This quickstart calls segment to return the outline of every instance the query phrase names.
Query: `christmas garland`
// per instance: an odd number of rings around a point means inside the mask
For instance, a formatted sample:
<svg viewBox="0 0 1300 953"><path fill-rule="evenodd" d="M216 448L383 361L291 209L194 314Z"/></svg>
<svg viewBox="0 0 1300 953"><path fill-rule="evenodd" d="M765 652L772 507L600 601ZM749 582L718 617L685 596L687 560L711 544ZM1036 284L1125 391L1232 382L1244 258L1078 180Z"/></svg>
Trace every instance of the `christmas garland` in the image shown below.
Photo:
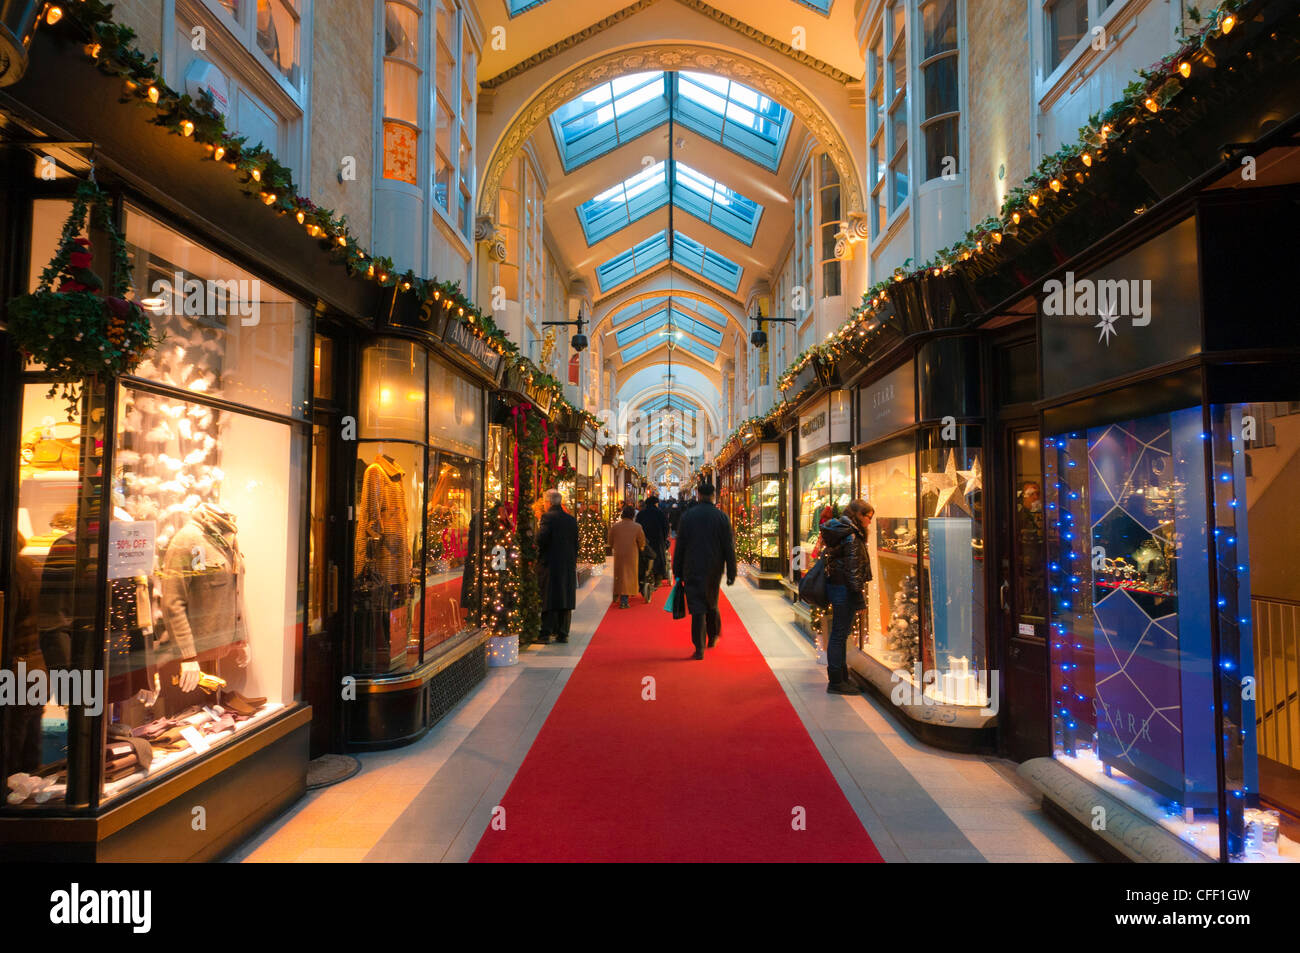
<svg viewBox="0 0 1300 953"><path fill-rule="evenodd" d="M1045 157L1020 186L1009 191L998 214L979 223L949 248L942 249L924 266L909 269L911 259L895 270L891 278L877 283L865 293L861 303L828 339L803 351L778 378L777 388L785 392L808 363L817 360L832 365L848 351L868 349L897 326L886 309L892 284L929 275L935 277L972 263L1008 260L1002 246L1005 238L1018 236L1021 227L1045 218L1065 199L1072 188L1085 184L1095 164L1104 162L1106 152L1129 137L1137 125L1166 119L1168 107L1175 101L1194 70L1215 69L1215 58L1205 46L1209 40L1229 34L1241 20L1240 12L1250 0L1224 0L1204 17L1195 6L1187 10L1190 21L1204 24L1195 34L1184 36L1180 48L1143 71L1124 89L1122 97L1102 112L1091 115L1088 124L1079 130L1078 140Z"/></svg>
<svg viewBox="0 0 1300 953"><path fill-rule="evenodd" d="M79 408L84 379L115 376L133 370L145 353L158 345L149 318L136 302L128 300L130 266L124 239L114 224L109 200L92 180L81 182L75 194L71 211L62 229L58 251L42 272L36 291L12 299L8 305L8 327L21 351L56 378L47 396L60 395L66 402L68 420L73 420ZM91 245L82 235L91 223L108 237L112 255L109 292L102 295L102 281L91 269ZM55 280L62 278L57 292L53 287Z"/></svg>
<svg viewBox="0 0 1300 953"><path fill-rule="evenodd" d="M136 46L136 34L131 28L113 21L113 6L97 0L81 0L71 6L48 8L43 21L58 33L81 44L84 53L102 73L122 79L123 89L119 102L139 104L155 111L150 122L202 146L202 160L226 164L247 196L257 198L279 215L290 215L355 276L359 275L379 286L414 293L427 309L442 308L503 356L519 353L516 344L464 294L459 284L418 277L410 269L400 274L389 257L374 255L362 247L350 231L347 219L298 195L292 171L260 143L249 145L247 137L231 135L206 92L198 100L174 90L160 76L157 56L146 57Z"/></svg>

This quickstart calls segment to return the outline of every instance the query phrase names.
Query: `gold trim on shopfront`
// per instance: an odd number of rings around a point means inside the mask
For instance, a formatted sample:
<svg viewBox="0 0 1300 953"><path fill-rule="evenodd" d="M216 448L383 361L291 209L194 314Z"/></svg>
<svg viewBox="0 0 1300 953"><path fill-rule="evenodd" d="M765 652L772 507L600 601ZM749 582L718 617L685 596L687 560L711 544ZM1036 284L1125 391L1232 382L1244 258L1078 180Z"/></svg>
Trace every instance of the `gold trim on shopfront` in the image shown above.
<svg viewBox="0 0 1300 953"><path fill-rule="evenodd" d="M368 694L407 691L420 688L434 677L487 641L486 629L474 629L462 634L459 641L447 648L436 658L431 660L409 673L393 677L357 677L355 682L357 690Z"/></svg>

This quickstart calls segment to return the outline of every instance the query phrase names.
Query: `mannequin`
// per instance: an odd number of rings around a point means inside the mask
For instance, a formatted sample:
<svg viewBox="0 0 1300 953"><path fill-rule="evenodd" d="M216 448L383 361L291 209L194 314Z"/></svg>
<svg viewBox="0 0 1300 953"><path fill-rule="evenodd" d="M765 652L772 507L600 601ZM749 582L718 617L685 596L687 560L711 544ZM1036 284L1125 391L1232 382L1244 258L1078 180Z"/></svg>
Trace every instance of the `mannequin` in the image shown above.
<svg viewBox="0 0 1300 953"><path fill-rule="evenodd" d="M250 658L246 623L242 610L244 562L236 541L235 517L216 503L204 502L195 507L190 520L170 539L158 572L162 593L162 614L169 640L160 650L160 679L169 715L195 702L185 698L198 688L205 669L212 673L229 655L240 669L248 665Z"/></svg>

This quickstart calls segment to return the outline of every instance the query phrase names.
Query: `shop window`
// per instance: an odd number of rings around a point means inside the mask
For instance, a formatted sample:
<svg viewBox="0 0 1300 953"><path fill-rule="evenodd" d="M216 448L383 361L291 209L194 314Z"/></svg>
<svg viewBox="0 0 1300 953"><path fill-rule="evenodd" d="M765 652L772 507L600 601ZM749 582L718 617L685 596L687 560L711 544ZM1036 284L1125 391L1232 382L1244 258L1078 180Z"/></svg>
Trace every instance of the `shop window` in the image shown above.
<svg viewBox="0 0 1300 953"><path fill-rule="evenodd" d="M477 554L481 527L476 516L480 502L482 465L479 461L443 452L430 452L425 519L426 560L424 570L424 649L426 653L464 629L476 601L477 587L473 554Z"/></svg>
<svg viewBox="0 0 1300 953"><path fill-rule="evenodd" d="M483 457L482 408L482 388L463 376L449 369L440 362L430 359L429 364L429 391L428 440L432 446L479 458Z"/></svg>
<svg viewBox="0 0 1300 953"><path fill-rule="evenodd" d="M150 313L155 333L163 337L163 344L139 365L134 375L199 395L207 395L285 415L302 416L306 413L308 379L306 361L309 326L307 309L294 299L130 205L126 210L126 239L134 298Z"/></svg>
<svg viewBox="0 0 1300 953"><path fill-rule="evenodd" d="M799 543L803 548L807 568L820 552L820 525L832 516L841 514L851 499L851 464L848 455L830 455L801 466L798 472L800 493L799 510Z"/></svg>
<svg viewBox="0 0 1300 953"><path fill-rule="evenodd" d="M901 669L910 672L920 660L920 607L915 439L910 436L864 455L872 459L859 463L859 494L874 507L875 512L868 538L868 548L873 572L867 591L865 619L860 627L860 649L887 665L892 670Z"/></svg>
<svg viewBox="0 0 1300 953"><path fill-rule="evenodd" d="M1207 434L1201 406L1049 437L1046 450L1054 752L1059 761L1171 831L1211 859L1242 861L1300 860L1300 834L1292 820L1297 753L1289 743L1295 707L1284 686L1297 684L1292 600L1295 558L1292 459L1300 440L1254 452L1246 445L1253 424L1250 405L1212 406ZM1246 457L1271 454L1273 465L1247 477Z"/></svg>
<svg viewBox="0 0 1300 953"><path fill-rule="evenodd" d="M983 465L977 428L960 428L957 444L942 440L939 431L925 431L920 455L919 530L918 548L921 613L922 659L924 669L940 673L931 694L946 703L984 706L988 701L983 690L991 683L978 677L987 667L984 621Z"/></svg>
<svg viewBox="0 0 1300 953"><path fill-rule="evenodd" d="M888 58L886 69L887 111L889 170L887 191L889 212L893 215L904 202L909 194L907 97L907 75L906 13L904 2L894 2L885 15L888 26Z"/></svg>

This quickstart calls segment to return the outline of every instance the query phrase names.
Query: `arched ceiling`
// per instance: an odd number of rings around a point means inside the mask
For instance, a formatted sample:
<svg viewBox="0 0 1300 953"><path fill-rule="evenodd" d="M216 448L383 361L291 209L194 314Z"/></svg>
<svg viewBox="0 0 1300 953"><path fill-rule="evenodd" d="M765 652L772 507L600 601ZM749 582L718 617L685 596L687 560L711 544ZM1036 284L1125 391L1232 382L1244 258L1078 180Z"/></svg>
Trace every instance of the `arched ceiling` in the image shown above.
<svg viewBox="0 0 1300 953"><path fill-rule="evenodd" d="M548 244L572 283L590 289L592 338L600 337L619 392L649 369L692 369L707 379L713 402L702 406L716 436L723 373L740 365L734 350L749 338L744 301L767 289L795 231L794 185L811 149L821 146L839 172L846 215L861 213L863 191L850 143L862 139L862 108L853 98L862 70L850 0L635 0L631 2L583 0L486 0L478 6L489 37L501 25L504 43L487 43L480 65L480 212L491 217L502 176L515 155L526 149L544 180L543 214Z"/></svg>

